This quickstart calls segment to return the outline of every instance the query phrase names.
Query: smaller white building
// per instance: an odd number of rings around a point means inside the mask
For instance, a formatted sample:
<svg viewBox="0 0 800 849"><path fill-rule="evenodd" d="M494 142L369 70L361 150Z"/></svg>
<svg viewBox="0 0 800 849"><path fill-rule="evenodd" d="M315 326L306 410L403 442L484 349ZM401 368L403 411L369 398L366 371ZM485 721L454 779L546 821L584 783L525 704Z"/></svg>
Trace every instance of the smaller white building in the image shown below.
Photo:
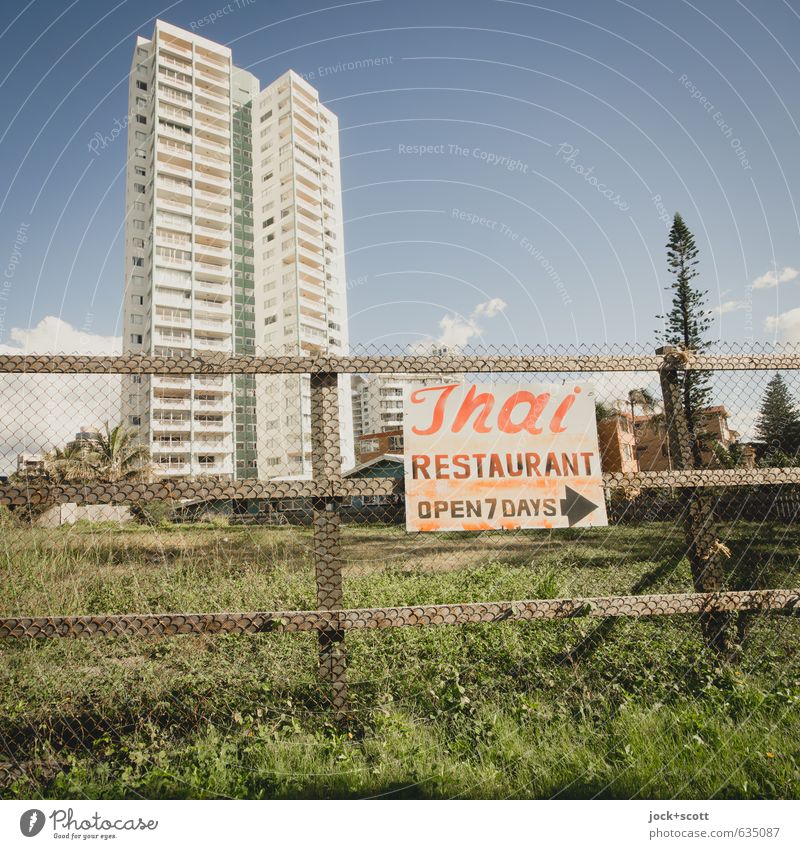
<svg viewBox="0 0 800 849"><path fill-rule="evenodd" d="M403 414L404 392L407 387L413 388L457 382L454 376L437 374L404 375L394 374L379 374L354 378L352 395L354 435L356 439L365 434L370 434L403 429Z"/></svg>

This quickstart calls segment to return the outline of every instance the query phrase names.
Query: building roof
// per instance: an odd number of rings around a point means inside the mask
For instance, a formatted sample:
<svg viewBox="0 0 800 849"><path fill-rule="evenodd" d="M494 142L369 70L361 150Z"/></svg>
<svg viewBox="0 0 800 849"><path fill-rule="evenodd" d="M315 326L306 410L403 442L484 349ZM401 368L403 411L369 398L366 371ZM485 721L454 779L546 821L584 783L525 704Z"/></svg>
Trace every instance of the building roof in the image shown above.
<svg viewBox="0 0 800 849"><path fill-rule="evenodd" d="M378 470L376 467L382 465L386 467L386 470L391 472L393 477L402 477L404 473L404 459L402 455L392 454L382 454L372 459L357 465L351 469L344 472L342 477L369 477L374 476L374 472Z"/></svg>
<svg viewBox="0 0 800 849"><path fill-rule="evenodd" d="M395 428L395 429L362 434L355 438L359 440L376 439L383 437L402 436L403 432L402 428Z"/></svg>

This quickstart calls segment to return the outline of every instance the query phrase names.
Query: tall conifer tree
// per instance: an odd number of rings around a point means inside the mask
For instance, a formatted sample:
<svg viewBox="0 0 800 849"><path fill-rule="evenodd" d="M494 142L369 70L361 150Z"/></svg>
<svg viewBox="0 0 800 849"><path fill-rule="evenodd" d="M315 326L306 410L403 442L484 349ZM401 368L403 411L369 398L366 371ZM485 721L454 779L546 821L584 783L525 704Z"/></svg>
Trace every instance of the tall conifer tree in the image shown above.
<svg viewBox="0 0 800 849"><path fill-rule="evenodd" d="M666 245L668 268L674 279L670 287L672 294L672 307L665 316L656 316L664 321L663 339L666 344L694 353L701 353L709 346L705 336L711 323L710 313L705 309L707 292L696 288L692 282L698 275L698 249L693 235L680 215L676 212ZM702 466L703 435L703 409L708 405L711 392L711 375L708 371L680 370L679 377L681 396L685 415L691 438L694 466Z"/></svg>

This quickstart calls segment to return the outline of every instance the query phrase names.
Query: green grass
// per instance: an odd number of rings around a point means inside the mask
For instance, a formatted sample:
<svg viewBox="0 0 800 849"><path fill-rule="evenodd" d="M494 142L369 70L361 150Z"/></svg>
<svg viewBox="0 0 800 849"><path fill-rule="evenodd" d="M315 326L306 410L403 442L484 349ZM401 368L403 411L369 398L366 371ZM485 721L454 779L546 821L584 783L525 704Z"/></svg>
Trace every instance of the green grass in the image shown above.
<svg viewBox="0 0 800 849"><path fill-rule="evenodd" d="M738 665L721 667L704 651L693 619L588 620L353 632L347 635L352 724L336 727L315 678L316 642L312 634L1 643L0 651L0 761L21 765L26 774L0 790L6 797L419 797L791 798L800 790L800 621L775 615L753 620ZM296 528L80 526L49 531L5 527L0 544L1 615L285 609L314 607L311 531ZM345 528L346 606L364 606L645 592L680 592L692 588L680 532L669 524L510 536L408 536L396 528ZM795 586L800 548L800 528L741 524L725 530L733 585Z"/></svg>

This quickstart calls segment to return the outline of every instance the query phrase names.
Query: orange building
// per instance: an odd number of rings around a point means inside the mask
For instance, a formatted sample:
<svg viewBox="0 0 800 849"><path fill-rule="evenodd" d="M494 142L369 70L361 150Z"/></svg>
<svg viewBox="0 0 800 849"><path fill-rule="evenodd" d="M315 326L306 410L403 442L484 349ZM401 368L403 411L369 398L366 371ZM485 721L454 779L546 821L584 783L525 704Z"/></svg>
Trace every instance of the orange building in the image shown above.
<svg viewBox="0 0 800 849"><path fill-rule="evenodd" d="M636 445L631 414L627 412L615 411L610 415L597 421L599 447L601 456L601 467L603 472L617 472L632 473L638 471L639 467L635 451Z"/></svg>
<svg viewBox="0 0 800 849"><path fill-rule="evenodd" d="M635 417L636 450L639 466L642 471L654 471L669 470L674 467L667 436L667 426L663 416L643 415ZM719 465L714 449L718 445L726 449L738 441L739 433L731 429L728 422L729 414L723 404L704 408L701 433L703 434L702 458L704 466L711 468Z"/></svg>

